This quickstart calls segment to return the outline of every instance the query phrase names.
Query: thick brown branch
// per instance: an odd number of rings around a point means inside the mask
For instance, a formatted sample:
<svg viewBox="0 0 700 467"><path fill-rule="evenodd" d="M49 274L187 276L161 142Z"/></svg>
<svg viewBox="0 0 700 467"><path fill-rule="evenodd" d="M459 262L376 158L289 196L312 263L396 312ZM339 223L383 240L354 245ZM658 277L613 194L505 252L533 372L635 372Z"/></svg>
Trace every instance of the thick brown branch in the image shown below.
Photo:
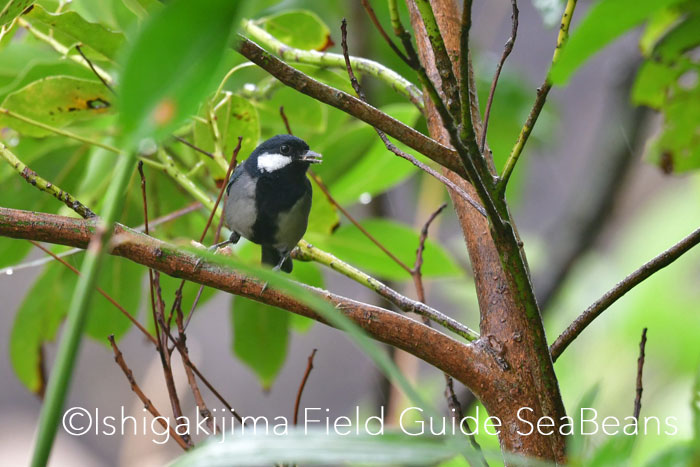
<svg viewBox="0 0 700 467"><path fill-rule="evenodd" d="M700 242L700 227L674 246L663 252L628 276L589 307L557 338L550 348L552 359L556 360L574 339L592 322L621 297L655 273L672 263Z"/></svg>
<svg viewBox="0 0 700 467"><path fill-rule="evenodd" d="M362 101L344 92L317 81L273 56L248 39L240 37L236 48L242 55L265 70L286 85L315 99L339 109L377 128L438 163L462 175L467 176L456 152Z"/></svg>
<svg viewBox="0 0 700 467"><path fill-rule="evenodd" d="M327 291L307 286L308 292L317 294L340 310L375 339L406 351L451 375L474 390L478 397L483 397L486 388L478 384L482 373L500 370L494 359L473 345L463 344L419 322L394 312L337 295ZM313 309L298 300L272 288L263 289L262 283L234 270L204 261L188 252L184 252L166 243L117 224L110 252L161 272L284 309L321 322L325 322ZM42 213L0 208L0 236L27 239L82 248L86 248L95 230L95 222Z"/></svg>

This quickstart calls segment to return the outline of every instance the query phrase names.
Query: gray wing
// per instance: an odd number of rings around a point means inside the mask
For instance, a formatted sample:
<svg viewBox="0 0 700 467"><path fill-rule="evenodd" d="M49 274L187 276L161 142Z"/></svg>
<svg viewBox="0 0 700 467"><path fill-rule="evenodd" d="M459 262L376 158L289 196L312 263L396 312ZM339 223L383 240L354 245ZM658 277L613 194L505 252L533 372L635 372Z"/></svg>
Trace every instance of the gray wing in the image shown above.
<svg viewBox="0 0 700 467"><path fill-rule="evenodd" d="M226 225L230 230L235 232L250 240L253 236L253 226L257 219L255 192L256 185L249 173L243 167L243 165L239 165L232 175L227 187L227 195L225 207L224 218Z"/></svg>
<svg viewBox="0 0 700 467"><path fill-rule="evenodd" d="M243 168L243 164L241 163L235 168L233 173L232 173L226 188L226 191L227 195L229 194L232 186L241 175L245 169Z"/></svg>

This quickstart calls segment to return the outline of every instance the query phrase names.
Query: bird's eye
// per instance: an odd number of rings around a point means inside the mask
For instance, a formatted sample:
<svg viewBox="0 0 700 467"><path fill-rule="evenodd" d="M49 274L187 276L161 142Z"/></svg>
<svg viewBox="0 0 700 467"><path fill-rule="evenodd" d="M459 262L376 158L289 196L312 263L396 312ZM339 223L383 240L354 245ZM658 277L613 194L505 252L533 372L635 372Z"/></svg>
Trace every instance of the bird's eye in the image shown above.
<svg viewBox="0 0 700 467"><path fill-rule="evenodd" d="M286 154L289 153L290 148L289 146L285 144L280 147L280 151L282 154Z"/></svg>

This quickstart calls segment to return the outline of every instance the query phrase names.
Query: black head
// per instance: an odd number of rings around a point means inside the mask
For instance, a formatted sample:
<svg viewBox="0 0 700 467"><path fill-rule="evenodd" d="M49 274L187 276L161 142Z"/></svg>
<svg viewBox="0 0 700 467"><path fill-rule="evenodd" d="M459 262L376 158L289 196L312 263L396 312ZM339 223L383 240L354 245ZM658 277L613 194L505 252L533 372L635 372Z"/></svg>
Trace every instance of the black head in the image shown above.
<svg viewBox="0 0 700 467"><path fill-rule="evenodd" d="M269 139L262 143L254 150L249 159L250 169L261 175L268 174L273 174L283 172L305 172L311 163L321 163L321 155L309 150L308 144L301 139L291 135L278 135Z"/></svg>

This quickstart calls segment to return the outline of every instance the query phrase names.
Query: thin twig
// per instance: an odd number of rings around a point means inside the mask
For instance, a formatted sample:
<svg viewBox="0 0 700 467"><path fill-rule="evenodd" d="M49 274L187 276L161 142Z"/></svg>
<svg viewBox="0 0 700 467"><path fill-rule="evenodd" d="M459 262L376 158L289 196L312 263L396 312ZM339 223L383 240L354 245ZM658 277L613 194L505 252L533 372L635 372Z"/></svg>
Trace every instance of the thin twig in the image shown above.
<svg viewBox="0 0 700 467"><path fill-rule="evenodd" d="M552 84L547 77L542 85L537 90L537 95L535 101L526 121L522 128L501 175L501 179L498 185L498 189L502 196L505 191L508 181L528 139L546 101L547 96L552 86ZM568 0L562 18L561 22L555 50L552 60L552 66L557 62L561 50L568 37L568 33L577 0Z"/></svg>
<svg viewBox="0 0 700 467"><path fill-rule="evenodd" d="M96 68L92 62L83 52L81 48L81 44L76 44L75 47L78 52L88 65L90 69L93 73L102 83L108 90L114 94L116 94L113 88L102 75L98 72Z"/></svg>
<svg viewBox="0 0 700 467"><path fill-rule="evenodd" d="M318 349L314 348L308 358L307 367L304 374L298 390L295 402L294 409L293 424L296 426L298 423L298 415L300 404L301 398L306 384L312 369L313 369L313 360Z"/></svg>
<svg viewBox="0 0 700 467"><path fill-rule="evenodd" d="M373 127L385 145L387 149L396 155L407 160L419 168L440 181L458 194L483 215L487 216L485 209L462 189L441 174L419 161L414 157L402 151L391 142L383 131L376 127ZM343 54L346 59L346 68L353 88L362 102L367 103L367 99L353 71L349 57L347 42L347 24L344 19L341 25L341 43L343 50Z"/></svg>
<svg viewBox="0 0 700 467"><path fill-rule="evenodd" d="M232 173L237 164L238 156L242 143L242 136L239 136L236 146L233 151L231 160L227 169L226 175L221 187L218 195L199 240L199 243L202 243L210 226L219 204L222 199ZM203 291L203 287L201 285L184 324L184 329L186 330ZM182 296L182 291L185 281L183 280L180 285L176 294L177 307L175 303L172 309L179 308ZM224 215L223 214L220 218L214 243L217 243ZM173 310L170 311L169 321L172 316Z"/></svg>
<svg viewBox="0 0 700 467"><path fill-rule="evenodd" d="M293 133L291 129L289 121L284 110L284 106L280 106L279 111L284 124L288 134L293 136Z"/></svg>
<svg viewBox="0 0 700 467"><path fill-rule="evenodd" d="M382 26L376 15L374 10L370 4L368 0L361 0L362 4L368 15L382 37L398 57L407 64L412 67L414 66L412 61L405 55L391 39L386 32Z"/></svg>
<svg viewBox="0 0 700 467"><path fill-rule="evenodd" d="M176 420L182 416L181 404L177 392L172 371L171 356L168 350L167 341L169 333L169 329L164 320L164 304L162 297L159 276L159 272L149 268L149 277L152 312L158 345L157 347L160 358L167 389L173 413ZM143 164L139 162L138 166L141 183L141 190L143 203L145 232L148 236L148 218L147 199L146 180L143 170ZM188 446L192 446L192 441L189 435L181 436ZM161 328L159 333L158 327L159 323Z"/></svg>
<svg viewBox="0 0 700 467"><path fill-rule="evenodd" d="M343 262L333 255L317 248L302 239L296 252L296 259L315 261L343 274L362 285L374 291L401 310L408 313L414 313L424 316L461 336L469 341L473 341L479 338L479 334L461 323L433 308L421 302L408 298L369 275Z"/></svg>
<svg viewBox="0 0 700 467"><path fill-rule="evenodd" d="M645 349L647 338L647 329L646 326L643 330L639 347L639 355L637 363L636 393L634 404L634 411L633 415L638 423L641 410L641 401L643 390L643 385L642 378L645 359Z"/></svg>
<svg viewBox="0 0 700 467"><path fill-rule="evenodd" d="M561 354L581 333L592 322L621 297L655 273L672 263L700 242L700 227L678 243L660 254L621 281L612 289L591 305L568 326L550 347L550 352L554 362Z"/></svg>
<svg viewBox="0 0 700 467"><path fill-rule="evenodd" d="M322 180L316 173L309 171L309 174L312 179L321 190L332 205L333 205L364 235L399 266L410 274L411 269L368 231L352 215L333 198L325 184Z"/></svg>
<svg viewBox="0 0 700 467"><path fill-rule="evenodd" d="M166 422L165 417L164 419L152 403L150 399L145 395L136 382L134 378L133 373L127 365L120 350L115 343L114 336L110 335L108 338L113 350L115 361L122 370L130 384L132 390L144 404L144 408L159 422L162 427L168 429L172 438L178 443L182 449L189 450L189 443L185 441L184 437L180 436L172 425Z"/></svg>
<svg viewBox="0 0 700 467"><path fill-rule="evenodd" d="M422 275L421 270L423 263L423 254L428 234L428 229L432 223L442 211L446 208L447 204L443 203L438 209L431 214L421 230L421 233L419 239L419 244L416 253L416 257L413 268L411 271L418 295L418 300L425 303L424 288L422 282Z"/></svg>
<svg viewBox="0 0 700 467"><path fill-rule="evenodd" d="M211 159L215 159L215 156L211 153L205 150L200 148L183 138L178 136L173 136L175 140L208 157Z"/></svg>
<svg viewBox="0 0 700 467"><path fill-rule="evenodd" d="M51 195L63 203L83 218L88 219L96 217L95 213L83 204L76 198L66 191L41 177L18 158L4 144L0 143L0 154L13 168L16 172L30 184L38 189Z"/></svg>
<svg viewBox="0 0 700 467"><path fill-rule="evenodd" d="M496 69L491 85L483 118L483 126L480 145L480 151L483 152L485 147L488 126L492 104L499 77L505 61L512 51L517 36L519 11L517 4L517 0L511 0L512 8L512 12L511 16L512 24L511 35L505 44L504 49Z"/></svg>

